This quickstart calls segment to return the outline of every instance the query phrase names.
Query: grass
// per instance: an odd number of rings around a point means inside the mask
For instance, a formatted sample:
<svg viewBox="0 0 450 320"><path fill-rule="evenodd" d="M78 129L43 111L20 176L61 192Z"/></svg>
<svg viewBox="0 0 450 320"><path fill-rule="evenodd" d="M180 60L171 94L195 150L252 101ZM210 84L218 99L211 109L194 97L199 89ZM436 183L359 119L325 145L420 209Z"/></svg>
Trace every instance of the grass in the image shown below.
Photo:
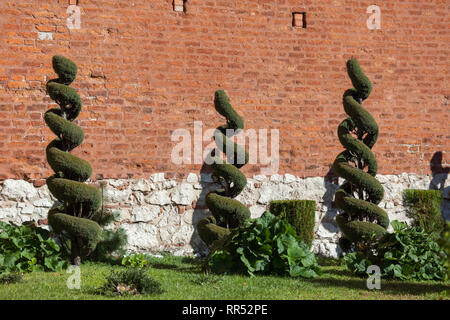
<svg viewBox="0 0 450 320"><path fill-rule="evenodd" d="M145 295L118 297L104 296L95 294L96 289L105 283L105 279L112 269L118 270L124 267L95 263L86 263L81 266L81 290L69 290L65 284L70 275L64 271L58 272L36 272L25 274L22 282L11 284L0 284L0 299L26 300L41 299L71 299L102 299L141 300L145 299L178 300L234 300L238 299L249 300L283 300L310 299L315 300L330 299L349 300L374 299L448 299L445 292L449 292L450 283L430 281L424 282L381 280L381 290L367 290L366 285L366 280L353 275L338 263L327 260L321 260L323 275L318 278L309 280L274 276L264 276L250 277L239 275L231 275L221 276L202 273L198 262L191 258L167 256L163 258L151 258L149 267L145 269L152 278L160 282L165 293L154 295Z"/></svg>

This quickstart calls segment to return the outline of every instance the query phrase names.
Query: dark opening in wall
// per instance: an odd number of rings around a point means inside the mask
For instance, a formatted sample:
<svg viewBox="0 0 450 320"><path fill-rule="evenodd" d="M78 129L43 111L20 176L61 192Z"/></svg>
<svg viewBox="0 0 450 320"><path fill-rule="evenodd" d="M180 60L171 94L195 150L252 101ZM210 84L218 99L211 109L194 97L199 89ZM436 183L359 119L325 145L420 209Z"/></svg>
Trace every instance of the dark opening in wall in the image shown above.
<svg viewBox="0 0 450 320"><path fill-rule="evenodd" d="M69 5L78 5L78 0L69 0Z"/></svg>
<svg viewBox="0 0 450 320"><path fill-rule="evenodd" d="M292 25L293 27L302 28L306 28L306 12L293 12L292 15Z"/></svg>

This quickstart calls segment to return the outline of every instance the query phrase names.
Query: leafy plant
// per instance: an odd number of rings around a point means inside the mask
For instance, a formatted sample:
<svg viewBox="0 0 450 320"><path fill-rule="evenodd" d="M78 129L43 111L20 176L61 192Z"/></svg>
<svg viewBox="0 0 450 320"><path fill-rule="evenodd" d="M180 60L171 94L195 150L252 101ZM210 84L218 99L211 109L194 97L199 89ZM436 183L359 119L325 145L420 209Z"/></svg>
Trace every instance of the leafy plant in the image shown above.
<svg viewBox="0 0 450 320"><path fill-rule="evenodd" d="M381 276L387 278L394 278L404 280L414 279L419 280L443 280L447 279L447 272L443 260L448 256L440 248L438 244L430 238L429 234L419 227L410 227L405 223L394 220L391 224L395 233L388 233L370 250L353 252L346 255L344 260L349 270L358 274L365 275L368 266L373 265L378 265L381 269Z"/></svg>
<svg viewBox="0 0 450 320"><path fill-rule="evenodd" d="M433 239L439 239L445 225L441 210L440 208L443 200L442 192L439 190L426 190L406 189L403 195L404 205L406 206L408 215L413 218L414 225L422 227L425 231L431 235Z"/></svg>
<svg viewBox="0 0 450 320"><path fill-rule="evenodd" d="M445 227L445 229L441 237L438 242L441 248L445 253L446 255L446 259L444 263L444 264L447 269L447 274L450 275L450 222L448 221L447 220Z"/></svg>
<svg viewBox="0 0 450 320"><path fill-rule="evenodd" d="M250 275L261 274L271 274L288 275L294 277L312 278L322 274L314 254L309 250L309 246L303 242L299 240L294 228L285 220L266 211L262 216L252 222L248 222L247 226L233 232L223 243L218 245L218 249L212 253L209 259L208 264L212 271L218 273L246 273Z"/></svg>
<svg viewBox="0 0 450 320"><path fill-rule="evenodd" d="M42 228L37 227L33 224L26 224L18 226L0 221L0 272L16 271L23 272L29 272L34 270L57 271L67 266L66 256L52 237L50 232Z"/></svg>
<svg viewBox="0 0 450 320"><path fill-rule="evenodd" d="M161 288L161 284L148 276L145 271L134 268L130 268L122 271L116 271L112 270L110 274L106 279L106 283L98 290L98 293L106 295L121 295L121 296L141 294L160 294L164 291Z"/></svg>
<svg viewBox="0 0 450 320"><path fill-rule="evenodd" d="M144 254L131 254L131 255L123 257L122 261L122 265L127 267L138 268L136 269L141 269L145 267L149 264L149 262L146 255Z"/></svg>

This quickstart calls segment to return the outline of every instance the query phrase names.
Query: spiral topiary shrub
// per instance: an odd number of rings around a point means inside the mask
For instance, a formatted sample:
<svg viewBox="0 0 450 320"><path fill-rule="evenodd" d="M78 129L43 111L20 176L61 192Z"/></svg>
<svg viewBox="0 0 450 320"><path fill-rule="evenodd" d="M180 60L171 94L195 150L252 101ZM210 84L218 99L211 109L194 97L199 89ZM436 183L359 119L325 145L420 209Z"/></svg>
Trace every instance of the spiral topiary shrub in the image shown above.
<svg viewBox="0 0 450 320"><path fill-rule="evenodd" d="M215 182L219 183L224 187L210 192L206 196L206 204L212 215L212 216L200 220L197 225L200 238L208 245L211 245L214 241L219 240L230 234L230 229L241 227L250 216L250 212L248 208L237 200L233 199L240 194L245 187L247 182L246 176L242 174L239 169L249 161L248 153L230 138L244 128L244 122L231 105L226 94L222 89L215 92L214 106L217 112L226 118L227 123L218 127L215 132L214 138L217 148L212 150L207 159L207 163L211 164L213 173L212 177ZM226 154L227 163L216 153L219 151Z"/></svg>
<svg viewBox="0 0 450 320"><path fill-rule="evenodd" d="M372 89L372 84L363 72L357 60L353 58L347 61L347 71L354 88L346 90L343 96L344 111L350 116L342 121L338 128L338 138L346 150L338 155L333 164L333 168L338 175L346 180L338 189L335 195L335 203L343 212L337 215L336 220L343 236L340 240L340 245L344 251L348 251L354 244L369 238L379 238L386 234L389 221L387 213L377 205L383 199L384 193L383 187L375 178L378 169L376 160L371 150L377 140L379 131L377 123L367 110L362 107L362 101L367 99Z"/></svg>
<svg viewBox="0 0 450 320"><path fill-rule="evenodd" d="M60 206L52 208L48 214L48 222L56 233L63 233L70 238L71 259L73 264L79 265L82 257L89 255L95 249L100 237L101 229L98 223L91 220L100 207L101 203L101 192L96 188L84 183L92 175L92 167L88 162L71 154L72 150L81 144L84 138L83 130L73 122L78 116L82 107L81 99L75 90L69 86L74 81L77 71L77 65L66 57L55 55L52 60L53 68L59 78L47 81L46 88L48 95L60 106L46 111L43 119L57 137L46 147L46 155L48 163L55 173L46 180L49 189L53 196L61 202Z"/></svg>

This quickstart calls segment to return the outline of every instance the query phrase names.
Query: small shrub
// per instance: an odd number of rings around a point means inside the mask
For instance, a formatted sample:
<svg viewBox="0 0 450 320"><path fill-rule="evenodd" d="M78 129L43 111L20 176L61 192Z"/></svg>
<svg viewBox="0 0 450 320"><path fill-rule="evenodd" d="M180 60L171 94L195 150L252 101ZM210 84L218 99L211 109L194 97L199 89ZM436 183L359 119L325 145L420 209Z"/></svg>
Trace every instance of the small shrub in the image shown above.
<svg viewBox="0 0 450 320"><path fill-rule="evenodd" d="M23 274L15 272L14 272L12 273L11 273L0 275L0 284L10 284L22 282L23 278Z"/></svg>
<svg viewBox="0 0 450 320"><path fill-rule="evenodd" d="M366 275L367 267L371 265L378 265L381 269L381 276L387 278L393 278L403 280L443 280L447 279L446 269L443 260L446 259L446 255L440 248L438 244L431 239L429 235L421 227L408 227L407 224L393 220L392 225L394 229L394 233L388 233L381 239L379 243L369 250L355 252L347 254L344 258L346 264L350 271L362 275Z"/></svg>
<svg viewBox="0 0 450 320"><path fill-rule="evenodd" d="M124 266L129 267L140 269L144 268L144 267L148 266L149 262L147 256L144 254L131 254L131 255L123 257L122 260L121 264Z"/></svg>
<svg viewBox="0 0 450 320"><path fill-rule="evenodd" d="M106 227L114 222L119 220L120 213L116 212L112 212L104 210L101 210L92 218L102 227L100 239L94 251L88 256L88 260L94 261L105 262L113 264L120 264L121 260L120 257L124 255L126 251L124 248L128 241L128 237L126 231L120 227L116 230L107 229Z"/></svg>
<svg viewBox="0 0 450 320"><path fill-rule="evenodd" d="M252 222L248 222L249 225L241 229L234 231L222 244L218 245L218 249L211 254L207 263L213 272L218 273L246 273L250 275L259 274L271 274L288 275L294 277L312 278L318 276L321 272L314 255L309 249L308 245L301 241L296 234L295 229L285 220L266 211L261 217Z"/></svg>
<svg viewBox="0 0 450 320"><path fill-rule="evenodd" d="M112 270L110 274L106 279L106 283L98 290L98 293L106 295L119 295L124 296L128 295L145 294L149 295L154 294L160 294L164 291L161 288L161 284L148 276L145 271L134 268L130 268L122 271L116 271Z"/></svg>
<svg viewBox="0 0 450 320"><path fill-rule="evenodd" d="M309 200L283 200L279 201L271 201L269 211L276 216L279 216L287 220L295 229L297 234L301 240L310 246L312 243L314 237L315 215L315 209L316 205L315 201Z"/></svg>
<svg viewBox="0 0 450 320"><path fill-rule="evenodd" d="M33 224L26 224L19 226L12 225L4 222L0 222L0 273L9 271L28 272L36 270L55 271L60 270L68 265L67 261L67 257L52 237L50 232L42 228L37 227Z"/></svg>
<svg viewBox="0 0 450 320"><path fill-rule="evenodd" d="M445 223L440 209L443 199L442 192L438 190L424 190L406 189L403 195L404 204L407 208L407 212L414 222L414 226L418 226L422 228L431 235L434 240L438 239L444 228Z"/></svg>
<svg viewBox="0 0 450 320"><path fill-rule="evenodd" d="M222 278L220 278L215 275L208 273L201 273L203 274L190 276L190 282L194 283L194 284L202 286L216 284L222 281Z"/></svg>

